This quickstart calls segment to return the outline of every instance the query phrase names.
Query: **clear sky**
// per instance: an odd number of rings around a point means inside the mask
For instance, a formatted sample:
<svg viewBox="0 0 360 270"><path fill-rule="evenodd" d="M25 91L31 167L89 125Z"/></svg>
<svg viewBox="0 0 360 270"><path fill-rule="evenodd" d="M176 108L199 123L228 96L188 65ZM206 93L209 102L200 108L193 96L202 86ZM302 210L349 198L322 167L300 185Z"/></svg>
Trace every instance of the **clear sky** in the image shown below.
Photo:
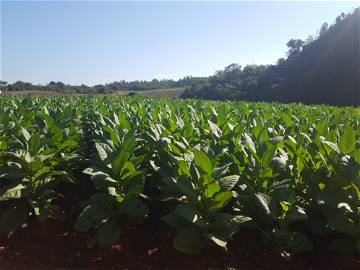
<svg viewBox="0 0 360 270"><path fill-rule="evenodd" d="M170 78L177 79L186 75L200 76L211 75L216 71L232 63L247 64L266 64L275 63L278 58L285 56L287 41L292 38L306 39L310 34L316 34L323 22L333 23L336 17L342 12L348 12L359 5L359 1L347 2L161 2L75 2L71 1L55 2L48 1L38 2L29 1L23 2L1 1L1 79L10 82L21 80L43 85L53 80L73 84L83 83L91 85L124 79L128 80L162 78Z"/></svg>

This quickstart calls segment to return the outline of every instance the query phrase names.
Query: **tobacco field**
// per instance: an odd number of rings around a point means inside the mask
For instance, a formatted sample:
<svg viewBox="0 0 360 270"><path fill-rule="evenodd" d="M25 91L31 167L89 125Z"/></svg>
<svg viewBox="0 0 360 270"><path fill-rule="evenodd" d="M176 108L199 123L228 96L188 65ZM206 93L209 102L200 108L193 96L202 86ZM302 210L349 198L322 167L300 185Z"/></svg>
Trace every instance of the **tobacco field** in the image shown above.
<svg viewBox="0 0 360 270"><path fill-rule="evenodd" d="M147 99L136 97L60 97L42 98L0 96L0 234L5 235L54 219L70 224L80 234L87 235L86 244L89 248L98 246L106 248L115 244L126 235L128 228L135 227L153 217L176 232L171 242L174 249L187 254L196 254L214 248L226 253L228 245L240 231L250 229L260 233L263 245L287 258L303 252L309 252L319 245L318 239L327 239L324 249L358 258L360 251L360 109L351 107L309 106L293 104L226 102L195 100ZM164 212L154 214L154 205Z"/></svg>

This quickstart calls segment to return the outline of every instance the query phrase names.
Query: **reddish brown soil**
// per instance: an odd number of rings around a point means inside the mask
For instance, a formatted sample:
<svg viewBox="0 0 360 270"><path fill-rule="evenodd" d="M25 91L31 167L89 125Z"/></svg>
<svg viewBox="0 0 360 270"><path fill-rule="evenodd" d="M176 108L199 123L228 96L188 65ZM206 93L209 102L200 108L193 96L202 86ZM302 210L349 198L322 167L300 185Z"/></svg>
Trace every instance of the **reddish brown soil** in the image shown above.
<svg viewBox="0 0 360 270"><path fill-rule="evenodd" d="M239 269L243 270L250 269L328 269L360 270L360 262L353 258L316 250L312 253L301 256L288 261L272 251L262 248L259 235L251 231L244 231L230 243L228 255L216 249L209 249L201 254L192 256L179 253L172 246L173 232L163 223L148 221L136 228L131 228L123 234L119 243L108 249L92 248L87 248L85 243L88 236L74 232L71 228L63 223L50 219L46 224L38 224L19 230L12 235L0 238L0 269L130 269Z"/></svg>

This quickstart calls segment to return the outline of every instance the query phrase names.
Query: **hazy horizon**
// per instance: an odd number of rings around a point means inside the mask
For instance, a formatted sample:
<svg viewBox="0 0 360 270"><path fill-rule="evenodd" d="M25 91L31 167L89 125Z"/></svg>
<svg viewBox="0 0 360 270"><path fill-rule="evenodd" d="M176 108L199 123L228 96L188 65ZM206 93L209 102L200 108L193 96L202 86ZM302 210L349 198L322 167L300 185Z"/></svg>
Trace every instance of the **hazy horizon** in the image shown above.
<svg viewBox="0 0 360 270"><path fill-rule="evenodd" d="M18 80L26 81L35 84L46 84L51 81L61 81L67 84L83 84L92 85L124 80L178 79L188 75L195 76L208 76L232 63L243 65L250 64L273 64L287 52L286 43L292 38L306 39L310 35L316 35L317 31L324 22L332 24L341 12L349 12L359 5L357 1L340 2L148 2L25 2L1 1L1 79L12 83Z"/></svg>

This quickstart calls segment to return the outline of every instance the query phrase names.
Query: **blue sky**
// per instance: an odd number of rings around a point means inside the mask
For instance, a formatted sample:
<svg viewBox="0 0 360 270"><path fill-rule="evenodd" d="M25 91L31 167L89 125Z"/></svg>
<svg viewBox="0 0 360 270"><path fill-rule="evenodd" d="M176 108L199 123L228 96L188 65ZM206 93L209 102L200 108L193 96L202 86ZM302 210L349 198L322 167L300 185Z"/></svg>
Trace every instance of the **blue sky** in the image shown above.
<svg viewBox="0 0 360 270"><path fill-rule="evenodd" d="M91 85L124 79L126 80L162 78L172 78L177 79L186 75L203 76L211 75L231 63L248 64L266 64L275 63L278 58L285 56L287 41L292 38L306 39L310 34L315 34L323 22L333 23L337 15L343 12L348 12L359 5L359 2L173 2L74 2L70 1L56 2L47 1L39 2L23 2L1 1L1 79L10 82L18 80L28 81L37 84L45 84L52 80L73 84L85 83Z"/></svg>

